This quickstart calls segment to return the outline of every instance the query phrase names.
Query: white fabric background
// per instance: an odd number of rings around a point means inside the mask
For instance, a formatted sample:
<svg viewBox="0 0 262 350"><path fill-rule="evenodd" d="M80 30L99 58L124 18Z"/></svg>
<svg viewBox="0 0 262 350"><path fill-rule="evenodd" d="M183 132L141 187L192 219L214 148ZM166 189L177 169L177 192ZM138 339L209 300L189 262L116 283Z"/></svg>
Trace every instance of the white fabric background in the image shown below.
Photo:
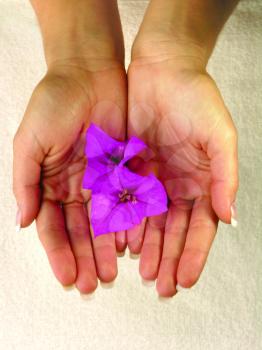
<svg viewBox="0 0 262 350"><path fill-rule="evenodd" d="M262 349L261 289L262 243L262 115L262 0L242 1L222 32L209 65L209 71L215 79L233 116L239 132L240 189L238 195L239 226L237 230L221 223L206 266L198 283L190 291L179 293L169 304L159 302L154 288L146 288L141 284L138 272L138 260L130 260L127 253L124 258L119 258L119 272L114 289L106 290L99 287L93 300L83 301L76 290L65 292L53 276L46 257L37 237L34 225L16 234L14 226L15 204L11 189L12 175L12 138L19 123L33 88L45 71L40 35L32 9L26 0L0 0L0 297L0 349L11 350L54 350L94 350L128 349L137 350L172 349L209 350ZM147 2L138 0L121 0L120 7L126 41L128 63L130 46Z"/></svg>

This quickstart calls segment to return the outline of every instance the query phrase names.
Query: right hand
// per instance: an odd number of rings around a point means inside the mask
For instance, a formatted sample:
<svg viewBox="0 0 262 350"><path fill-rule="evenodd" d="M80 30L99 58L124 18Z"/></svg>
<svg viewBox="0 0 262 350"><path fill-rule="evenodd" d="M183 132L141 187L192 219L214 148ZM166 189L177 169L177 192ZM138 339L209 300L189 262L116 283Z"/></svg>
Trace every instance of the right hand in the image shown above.
<svg viewBox="0 0 262 350"><path fill-rule="evenodd" d="M57 61L48 71L46 75L37 86L33 93L23 119L14 138L13 188L19 210L18 217L22 228L31 224L35 218L39 238L45 250L54 274L61 284L70 285L74 283L81 293L89 293L97 288L97 276L101 281L108 282L113 280L117 274L115 234L111 233L94 238L90 228L86 205L90 197L90 192L82 189L82 178L86 163L84 151L85 132L91 121L99 125L113 137L124 140L125 132L126 85L126 76L124 68L118 61L104 59L87 62Z"/></svg>

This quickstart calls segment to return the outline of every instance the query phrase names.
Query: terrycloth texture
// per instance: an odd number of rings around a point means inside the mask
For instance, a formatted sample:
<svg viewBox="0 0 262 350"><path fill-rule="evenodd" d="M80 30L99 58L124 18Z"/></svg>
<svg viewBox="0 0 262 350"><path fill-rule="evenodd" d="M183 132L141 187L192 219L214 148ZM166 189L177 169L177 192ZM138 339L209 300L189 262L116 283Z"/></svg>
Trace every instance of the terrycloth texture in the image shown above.
<svg viewBox="0 0 262 350"><path fill-rule="evenodd" d="M0 0L0 202L0 348L7 350L94 350L130 350L178 349L189 350L232 350L261 349L262 319L261 297L262 235L261 229L262 193L262 117L262 2L258 0L242 1L222 32L209 65L209 71L215 79L231 112L239 132L240 189L238 194L239 228L235 229L221 223L206 266L198 284L188 292L181 292L168 304L158 302L155 290L142 286L138 272L138 261L130 260L128 256L119 260L119 272L114 289L106 290L99 287L93 301L82 301L77 291L65 292L53 276L44 252L38 240L34 225L16 234L14 227L15 204L11 189L12 167L12 139L21 119L32 90L45 71L45 67L39 31L32 9L27 0ZM129 49L147 2L136 0L121 0L120 6L127 47L127 64L129 57Z"/></svg>

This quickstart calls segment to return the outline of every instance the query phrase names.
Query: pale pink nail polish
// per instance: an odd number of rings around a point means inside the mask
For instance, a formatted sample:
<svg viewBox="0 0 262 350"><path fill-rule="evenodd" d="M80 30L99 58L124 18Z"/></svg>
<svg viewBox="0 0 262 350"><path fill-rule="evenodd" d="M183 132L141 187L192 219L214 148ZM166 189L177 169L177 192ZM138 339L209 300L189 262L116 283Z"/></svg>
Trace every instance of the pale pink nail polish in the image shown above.
<svg viewBox="0 0 262 350"><path fill-rule="evenodd" d="M140 255L141 254L136 254L129 252L129 257L133 260L135 260L139 259Z"/></svg>
<svg viewBox="0 0 262 350"><path fill-rule="evenodd" d="M20 211L19 207L17 207L16 220L16 232L19 232L21 229L21 209Z"/></svg>
<svg viewBox="0 0 262 350"><path fill-rule="evenodd" d="M177 284L176 287L177 292L186 291L190 290L190 288L183 287L179 284Z"/></svg>
<svg viewBox="0 0 262 350"><path fill-rule="evenodd" d="M104 289L112 289L114 287L115 283L115 281L109 282L104 282L100 281L100 286Z"/></svg>
<svg viewBox="0 0 262 350"><path fill-rule="evenodd" d="M72 285L62 286L65 291L70 291L75 289L75 284L70 284Z"/></svg>
<svg viewBox="0 0 262 350"><path fill-rule="evenodd" d="M236 204L234 201L231 206L231 223L232 227L236 228L238 223L237 218L237 213Z"/></svg>
<svg viewBox="0 0 262 350"><path fill-rule="evenodd" d="M159 302L169 304L172 302L173 298L171 297L166 297L158 296L158 298Z"/></svg>
<svg viewBox="0 0 262 350"><path fill-rule="evenodd" d="M142 285L146 287L153 287L155 284L155 280L148 280L141 278Z"/></svg>
<svg viewBox="0 0 262 350"><path fill-rule="evenodd" d="M87 301L94 299L95 295L95 293L93 292L91 293L86 294L80 293L80 295L81 299Z"/></svg>
<svg viewBox="0 0 262 350"><path fill-rule="evenodd" d="M116 253L118 257L122 257L125 256L125 251L119 252L117 251Z"/></svg>

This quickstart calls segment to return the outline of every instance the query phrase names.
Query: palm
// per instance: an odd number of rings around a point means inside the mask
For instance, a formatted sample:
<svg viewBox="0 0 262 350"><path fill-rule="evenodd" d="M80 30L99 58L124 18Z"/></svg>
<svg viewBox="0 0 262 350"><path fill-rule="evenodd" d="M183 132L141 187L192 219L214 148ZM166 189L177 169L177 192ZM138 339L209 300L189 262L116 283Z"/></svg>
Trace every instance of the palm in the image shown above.
<svg viewBox="0 0 262 350"><path fill-rule="evenodd" d="M83 174L86 164L86 160L84 152L85 140L85 132L91 120L99 124L108 129L110 133L114 132L114 137L123 138L124 132L124 113L120 109L119 104L123 104L125 100L125 93L124 89L119 90L119 94L115 96L115 101L108 91L115 91L117 86L124 86L125 82L125 76L122 70L114 70L85 75L82 71L81 78L72 76L56 79L44 79L40 84L35 92L36 97L32 102L38 105L44 106L42 110L38 108L38 114L47 121L46 125L48 128L46 135L44 130L37 136L40 144L44 144L46 149L50 148L42 164L42 173L43 199L47 199L55 201L61 201L63 204L75 202L84 202L89 198L89 194L81 190ZM109 128L110 123L115 123L114 129ZM106 85L108 90L101 90L102 85ZM43 89L45 89L45 93L41 94ZM48 138L49 144L47 144L46 138Z"/></svg>
<svg viewBox="0 0 262 350"><path fill-rule="evenodd" d="M130 73L131 87L130 100L132 101L131 108L131 118L129 118L129 130L142 136L153 151L152 161L157 168L157 172L169 190L171 181L175 179L185 182L187 195L187 199L195 199L196 189L199 194L209 194L210 170L210 162L205 145L209 136L218 125L221 112L224 107L218 91L211 78L202 74L197 75L187 71L179 76L166 68L166 64L161 64L165 69L159 64L155 65L137 67ZM150 80L150 84L144 83Z"/></svg>
<svg viewBox="0 0 262 350"><path fill-rule="evenodd" d="M176 64L171 62L161 62L150 64L131 64L129 71L129 99L130 103L128 129L130 134L135 134L143 138L152 151L145 164L145 172L153 170L162 181L166 188L170 203L165 226L160 230L163 234L161 239L158 232L151 228L147 228L142 249L140 265L140 274L146 279L153 279L157 277L157 287L160 294L169 296L174 294L177 280L182 280L183 285L191 285L199 276L207 256L208 251L215 234L217 223L217 218L212 208L210 187L211 179L210 159L208 155L208 141L212 134L219 126L220 118L224 117L225 107L217 88L211 78L206 74L198 73L190 71L176 72Z"/></svg>
<svg viewBox="0 0 262 350"><path fill-rule="evenodd" d="M18 133L22 142L29 142L28 148L37 148L37 153L43 157L41 164L41 198L40 209L36 219L39 237L47 253L51 265L57 278L64 284L69 284L75 281L80 291L87 292L93 291L97 284L96 275L103 281L110 281L115 278L117 272L116 261L115 238L113 234L105 235L94 239L90 231L87 203L91 197L89 191L82 190L82 180L86 162L84 151L85 141L85 131L92 120L108 132L114 137L123 139L125 124L125 73L122 67L115 67L91 73L78 68L70 68L69 72L63 67L62 74L48 74L40 83L33 94L23 122ZM22 133L28 133L29 129L31 137L27 137Z"/></svg>
<svg viewBox="0 0 262 350"><path fill-rule="evenodd" d="M90 108L88 98L86 98L86 102L82 102L86 105L86 115L81 115L78 111L74 117L77 123L71 124L59 135L58 129L61 132L59 125L61 121L57 120L57 127L49 130L49 135L54 146L46 156L42 164L42 176L41 180L42 190L42 200L58 201L63 205L74 202L83 203L90 198L88 194L84 196L81 187L81 182L86 162L84 152L84 131L88 124L89 120L87 112ZM49 108L45 111L51 119L55 118L55 113L60 115L66 121L74 118L71 114L72 104L67 101L66 91L59 91L61 102L56 98L52 98ZM62 106L60 112L56 105ZM72 102L78 103L77 100Z"/></svg>

